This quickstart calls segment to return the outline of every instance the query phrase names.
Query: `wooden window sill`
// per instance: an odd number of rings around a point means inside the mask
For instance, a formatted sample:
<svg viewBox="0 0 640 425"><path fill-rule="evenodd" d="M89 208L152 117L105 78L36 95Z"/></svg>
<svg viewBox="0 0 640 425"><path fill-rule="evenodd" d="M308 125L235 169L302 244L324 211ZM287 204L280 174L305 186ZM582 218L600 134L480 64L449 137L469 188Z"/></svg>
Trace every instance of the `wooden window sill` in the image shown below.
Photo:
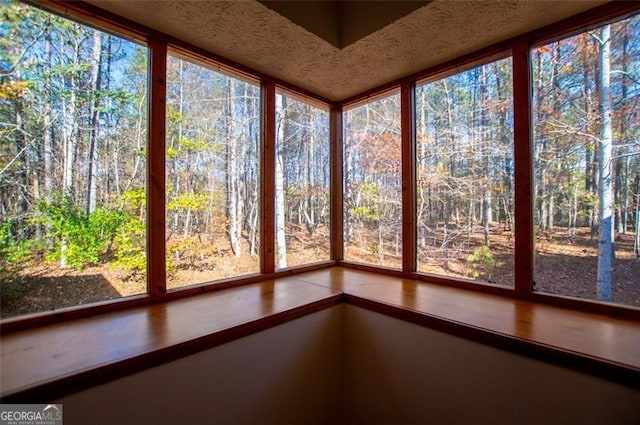
<svg viewBox="0 0 640 425"><path fill-rule="evenodd" d="M324 308L339 304L343 298L341 292L322 286L309 284L292 276L155 304L11 333L0 337L0 389L3 402L48 400L151 367L275 326Z"/></svg>
<svg viewBox="0 0 640 425"><path fill-rule="evenodd" d="M397 318L606 378L633 387L640 388L640 322L575 311L493 295L338 267L325 269L176 300L7 334L1 337L0 387L3 402L50 400L72 392L176 359L338 304L343 301Z"/></svg>

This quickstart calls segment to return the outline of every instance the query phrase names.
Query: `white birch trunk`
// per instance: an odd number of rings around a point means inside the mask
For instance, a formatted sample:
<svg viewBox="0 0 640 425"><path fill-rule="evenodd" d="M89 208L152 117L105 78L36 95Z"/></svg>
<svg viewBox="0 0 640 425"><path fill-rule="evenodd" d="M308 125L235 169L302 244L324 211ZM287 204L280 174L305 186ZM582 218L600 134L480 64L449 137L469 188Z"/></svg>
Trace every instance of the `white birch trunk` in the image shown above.
<svg viewBox="0 0 640 425"><path fill-rule="evenodd" d="M228 114L229 124L227 129L227 211L229 224L228 227L229 238L232 251L236 257L241 257L241 242L240 238L241 228L241 218L238 213L238 204L239 200L238 187L238 140L234 120L235 115L234 84L233 79L229 79L228 88Z"/></svg>
<svg viewBox="0 0 640 425"><path fill-rule="evenodd" d="M606 25L601 30L599 62L600 113L601 125L599 151L600 157L599 210L600 225L599 232L597 278L597 294L599 299L605 301L611 301L612 248L613 240L613 231L612 212L613 208L612 195L612 183L611 168L612 146L610 85L610 26Z"/></svg>
<svg viewBox="0 0 640 425"><path fill-rule="evenodd" d="M87 176L88 182L87 204L86 209L87 213L91 213L95 211L97 202L98 158L98 101L97 92L100 88L101 53L102 49L102 36L100 31L94 30L93 43L93 51L91 77L91 86L94 97L91 104L91 128L89 152L89 159L88 163L89 167Z"/></svg>
<svg viewBox="0 0 640 425"><path fill-rule="evenodd" d="M276 268L287 268L287 264L286 253L287 255L285 232L285 211L284 188L283 161L282 145L277 151L275 169L275 185L276 219ZM283 96L276 96L276 111L280 111L280 115L278 118L277 140L281 142L285 140L284 123L284 119L285 113Z"/></svg>

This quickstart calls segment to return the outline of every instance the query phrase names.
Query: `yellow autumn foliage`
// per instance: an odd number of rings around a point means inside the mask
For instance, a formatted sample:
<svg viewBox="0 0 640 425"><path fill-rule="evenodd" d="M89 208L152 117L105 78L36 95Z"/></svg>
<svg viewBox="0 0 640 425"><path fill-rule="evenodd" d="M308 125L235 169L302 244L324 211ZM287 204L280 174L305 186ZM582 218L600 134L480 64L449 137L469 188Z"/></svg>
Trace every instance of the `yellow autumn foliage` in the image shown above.
<svg viewBox="0 0 640 425"><path fill-rule="evenodd" d="M26 81L6 80L0 83L0 98L2 98L15 101L25 96L29 90L30 86L30 83Z"/></svg>

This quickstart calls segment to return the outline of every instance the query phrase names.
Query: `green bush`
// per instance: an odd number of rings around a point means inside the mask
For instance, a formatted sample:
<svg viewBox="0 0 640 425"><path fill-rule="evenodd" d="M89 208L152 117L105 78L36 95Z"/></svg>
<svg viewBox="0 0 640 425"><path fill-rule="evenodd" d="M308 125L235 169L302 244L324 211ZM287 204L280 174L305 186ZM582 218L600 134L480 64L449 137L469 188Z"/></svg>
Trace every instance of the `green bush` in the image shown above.
<svg viewBox="0 0 640 425"><path fill-rule="evenodd" d="M487 245L483 245L474 249L473 253L468 255L466 260L468 265L472 268L472 275L475 280L486 274L489 279L492 271L495 266L495 259L490 249Z"/></svg>
<svg viewBox="0 0 640 425"><path fill-rule="evenodd" d="M146 233L145 222L127 215L125 220L119 228L114 239L114 251L117 259L115 265L131 271L144 271L146 267L145 239Z"/></svg>
<svg viewBox="0 0 640 425"><path fill-rule="evenodd" d="M56 196L52 202L40 202L38 206L39 216L38 220L48 229L47 237L53 242L46 256L47 261L64 260L67 265L80 269L87 265L98 264L101 256L109 250L118 230L126 220L126 216L121 211L100 207L88 215L82 208L73 205L68 197Z"/></svg>
<svg viewBox="0 0 640 425"><path fill-rule="evenodd" d="M0 263L8 262L14 264L20 264L32 258L33 252L36 248L36 244L35 241L29 240L19 240L11 233L15 223L11 221L5 221L0 226Z"/></svg>
<svg viewBox="0 0 640 425"><path fill-rule="evenodd" d="M86 266L98 264L111 256L116 258L115 265L131 271L142 271L146 269L145 237L146 233L145 221L120 209L138 210L143 207L144 191L129 191L119 204L121 208L113 209L101 206L91 213L87 213L85 209L73 204L69 196L57 195L49 202L41 200L37 205L37 215L29 224L40 225L45 231L44 239L20 239L15 236L15 222L5 222L0 224L0 268L12 264L21 264L33 257L35 253L44 253L45 262L56 262L64 260L64 264L79 270Z"/></svg>

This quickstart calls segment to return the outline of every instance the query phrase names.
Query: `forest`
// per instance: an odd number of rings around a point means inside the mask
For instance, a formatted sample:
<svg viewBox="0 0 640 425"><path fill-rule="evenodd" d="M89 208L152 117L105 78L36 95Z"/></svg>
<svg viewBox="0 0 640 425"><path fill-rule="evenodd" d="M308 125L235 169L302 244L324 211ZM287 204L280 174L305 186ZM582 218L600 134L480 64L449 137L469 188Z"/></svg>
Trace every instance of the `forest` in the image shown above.
<svg viewBox="0 0 640 425"><path fill-rule="evenodd" d="M146 292L146 175L148 76L148 49L142 45L17 2L0 2L2 21L0 108L0 279L3 316L52 309ZM259 272L260 162L260 87L193 60L176 51L169 54L167 66L166 151L166 247L167 287L171 288ZM278 269L329 259L329 112L281 90L277 96L277 194Z"/></svg>
<svg viewBox="0 0 640 425"><path fill-rule="evenodd" d="M640 18L634 17L532 49L532 100L535 245L535 289L543 292L640 305L640 117L638 111L640 90ZM419 85L416 90L417 271L459 278L473 279L504 286L513 286L514 255L514 159L512 77L511 58L507 58ZM345 234L345 259L400 269L402 240L400 170L401 164L400 93L388 95L344 112Z"/></svg>
<svg viewBox="0 0 640 425"><path fill-rule="evenodd" d="M0 300L3 317L42 311L146 293L147 169L148 47L12 0L0 0ZM640 306L640 115L640 18L634 17L532 49L532 99L536 290ZM260 272L260 178L261 96L259 84L195 59L177 50L170 50L167 65L165 182L167 288L172 288ZM419 272L512 286L514 262L514 150L511 58L506 58L416 86L417 251ZM397 91L344 111L344 260L394 268L402 265L402 202L400 97ZM276 97L275 230L276 269L329 260L330 174L329 109L280 88Z"/></svg>

